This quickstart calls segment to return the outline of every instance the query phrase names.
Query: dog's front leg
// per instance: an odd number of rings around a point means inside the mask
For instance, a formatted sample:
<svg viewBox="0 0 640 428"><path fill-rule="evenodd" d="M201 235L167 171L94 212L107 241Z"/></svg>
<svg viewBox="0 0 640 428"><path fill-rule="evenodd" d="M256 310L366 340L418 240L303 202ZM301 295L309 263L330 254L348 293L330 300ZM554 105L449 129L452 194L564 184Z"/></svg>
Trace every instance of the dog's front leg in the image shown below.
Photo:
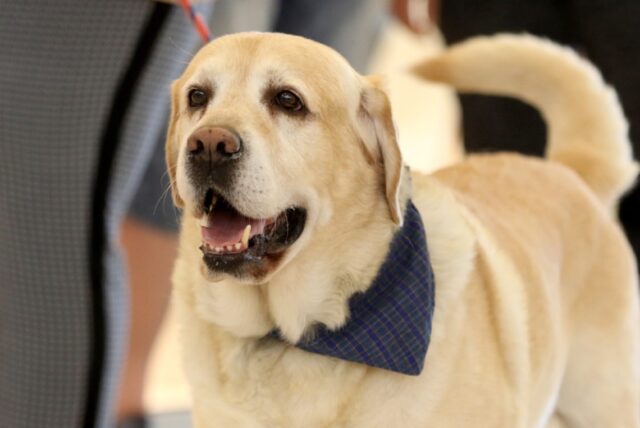
<svg viewBox="0 0 640 428"><path fill-rule="evenodd" d="M194 391L197 397L194 397L194 404L192 410L193 427L196 428L268 428L247 415L241 413L231 408L214 397L204 396Z"/></svg>
<svg viewBox="0 0 640 428"><path fill-rule="evenodd" d="M219 377L218 368L215 361L215 354L209 330L211 326L196 315L192 308L178 298L176 304L182 327L183 362L186 376L190 384L194 402L192 410L193 428L265 428L264 426L246 415L223 402L219 388Z"/></svg>
<svg viewBox="0 0 640 428"><path fill-rule="evenodd" d="M216 327L210 322L205 320L196 313L196 305L190 290L185 283L181 283L175 291L173 304L177 314L181 332L181 347L183 364L186 377L190 385L194 403L192 412L193 426L197 428L267 428L248 415L232 407L223 401L222 394L220 390L220 376L217 358L220 344L214 340Z"/></svg>

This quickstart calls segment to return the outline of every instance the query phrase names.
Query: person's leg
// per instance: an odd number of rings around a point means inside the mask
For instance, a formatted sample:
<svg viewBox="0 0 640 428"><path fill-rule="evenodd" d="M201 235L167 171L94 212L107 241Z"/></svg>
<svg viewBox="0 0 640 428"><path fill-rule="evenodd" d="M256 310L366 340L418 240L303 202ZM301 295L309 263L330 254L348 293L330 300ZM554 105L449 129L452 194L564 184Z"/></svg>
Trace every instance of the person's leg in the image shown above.
<svg viewBox="0 0 640 428"><path fill-rule="evenodd" d="M135 168L151 151L163 127L168 101L168 83L184 67L179 57L182 40L164 29L177 19L184 20L178 8L148 1L115 0L110 2L61 0L51 3L33 1L1 2L0 27L0 134L0 241L3 247L0 268L0 426L110 427L112 399L122 348L128 306L117 243L118 227L135 185L143 171Z"/></svg>
<svg viewBox="0 0 640 428"><path fill-rule="evenodd" d="M461 0L442 0L440 22L440 26L448 44L452 44L474 36L495 34L501 32L530 33L550 38L564 43L568 42L565 21L565 8L560 6L563 2L555 0L536 0L526 1L494 0L481 1ZM462 121L465 148L469 152L512 151L539 156L543 154L546 137L545 125L539 113L533 108L519 101L508 98L477 95L461 95Z"/></svg>
<svg viewBox="0 0 640 428"><path fill-rule="evenodd" d="M169 280L176 254L177 238L174 232L166 232L130 217L123 222L122 231L122 244L125 250L129 274L131 311L127 358L124 363L117 410L117 419L121 421L144 415L143 392L146 366L156 333L161 323L169 298Z"/></svg>
<svg viewBox="0 0 640 428"><path fill-rule="evenodd" d="M121 241L126 257L126 263L129 273L130 298L128 346L122 369L115 417L126 427L136 427L141 425L145 418L144 393L146 366L157 334L169 300L171 286L170 279L176 253L179 212L173 205L164 158L164 132L159 139L141 183L133 199L126 218L121 227Z"/></svg>
<svg viewBox="0 0 640 428"><path fill-rule="evenodd" d="M109 161L99 156L112 141L105 141L105 131L114 92L129 66L138 38L153 10L153 3L122 0L109 2L63 0L49 3L36 1L1 2L0 25L0 181L0 242L2 246L0 263L0 427L63 427L102 426L110 383L121 348L117 335L122 331L124 318L121 313L122 290L112 277L102 275L106 240L93 240L103 225L102 217L94 218L103 196L94 194L99 183L110 176Z"/></svg>
<svg viewBox="0 0 640 428"><path fill-rule="evenodd" d="M637 74L640 67L640 51L638 47L640 36L640 28L638 24L640 17L640 2L633 0L621 0L614 2L603 0L572 0L571 5L571 16L576 39L584 48L586 54L600 69L605 79L616 89L630 126L630 137L633 144L636 158L640 157L640 79ZM637 187L623 199L620 209L620 219L638 257L640 257L640 188Z"/></svg>

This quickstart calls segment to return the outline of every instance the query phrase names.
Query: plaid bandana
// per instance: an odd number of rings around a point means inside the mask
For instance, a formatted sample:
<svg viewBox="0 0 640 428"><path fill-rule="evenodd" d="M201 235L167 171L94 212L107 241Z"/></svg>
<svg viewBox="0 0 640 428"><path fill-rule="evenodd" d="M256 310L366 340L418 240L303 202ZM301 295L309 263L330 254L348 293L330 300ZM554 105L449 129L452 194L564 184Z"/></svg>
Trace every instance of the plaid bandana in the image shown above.
<svg viewBox="0 0 640 428"><path fill-rule="evenodd" d="M364 292L353 295L349 301L350 317L345 325L337 330L331 331L324 327L318 328L311 339L298 342L296 346L307 351L410 375L418 375L422 371L430 338L435 295L434 278L426 246L425 230L419 213L413 203L409 200L403 225L395 234L386 258L371 286Z"/></svg>

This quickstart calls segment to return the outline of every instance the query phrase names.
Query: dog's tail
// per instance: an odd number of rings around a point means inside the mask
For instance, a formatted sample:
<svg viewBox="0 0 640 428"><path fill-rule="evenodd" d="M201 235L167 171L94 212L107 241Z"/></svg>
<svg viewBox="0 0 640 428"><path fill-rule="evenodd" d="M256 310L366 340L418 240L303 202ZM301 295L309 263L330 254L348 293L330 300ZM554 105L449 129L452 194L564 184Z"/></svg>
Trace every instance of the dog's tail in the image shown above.
<svg viewBox="0 0 640 428"><path fill-rule="evenodd" d="M547 157L575 170L608 208L614 208L622 194L630 188L638 172L638 166L633 160L632 149L628 137L628 126L615 92L605 84L600 74L594 67L571 50L532 36L524 35L500 35L491 37L477 37L453 46L442 54L415 67L413 72L420 77L449 84L462 91L517 97L533 105L540 110L548 126Z"/></svg>

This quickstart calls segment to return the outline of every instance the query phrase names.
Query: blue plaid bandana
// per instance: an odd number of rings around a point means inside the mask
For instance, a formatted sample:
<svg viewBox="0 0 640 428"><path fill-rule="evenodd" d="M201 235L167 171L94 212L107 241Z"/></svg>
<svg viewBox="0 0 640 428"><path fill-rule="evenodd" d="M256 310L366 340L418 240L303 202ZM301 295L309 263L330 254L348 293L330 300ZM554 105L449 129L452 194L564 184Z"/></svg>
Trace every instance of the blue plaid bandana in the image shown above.
<svg viewBox="0 0 640 428"><path fill-rule="evenodd" d="M408 202L403 225L394 236L387 256L371 286L364 292L353 295L349 301L350 317L345 325L339 329L332 331L323 326L318 328L311 339L298 342L295 346L307 351L410 375L418 375L422 371L430 339L435 293L434 277L427 250L425 232L421 217L413 203Z"/></svg>

